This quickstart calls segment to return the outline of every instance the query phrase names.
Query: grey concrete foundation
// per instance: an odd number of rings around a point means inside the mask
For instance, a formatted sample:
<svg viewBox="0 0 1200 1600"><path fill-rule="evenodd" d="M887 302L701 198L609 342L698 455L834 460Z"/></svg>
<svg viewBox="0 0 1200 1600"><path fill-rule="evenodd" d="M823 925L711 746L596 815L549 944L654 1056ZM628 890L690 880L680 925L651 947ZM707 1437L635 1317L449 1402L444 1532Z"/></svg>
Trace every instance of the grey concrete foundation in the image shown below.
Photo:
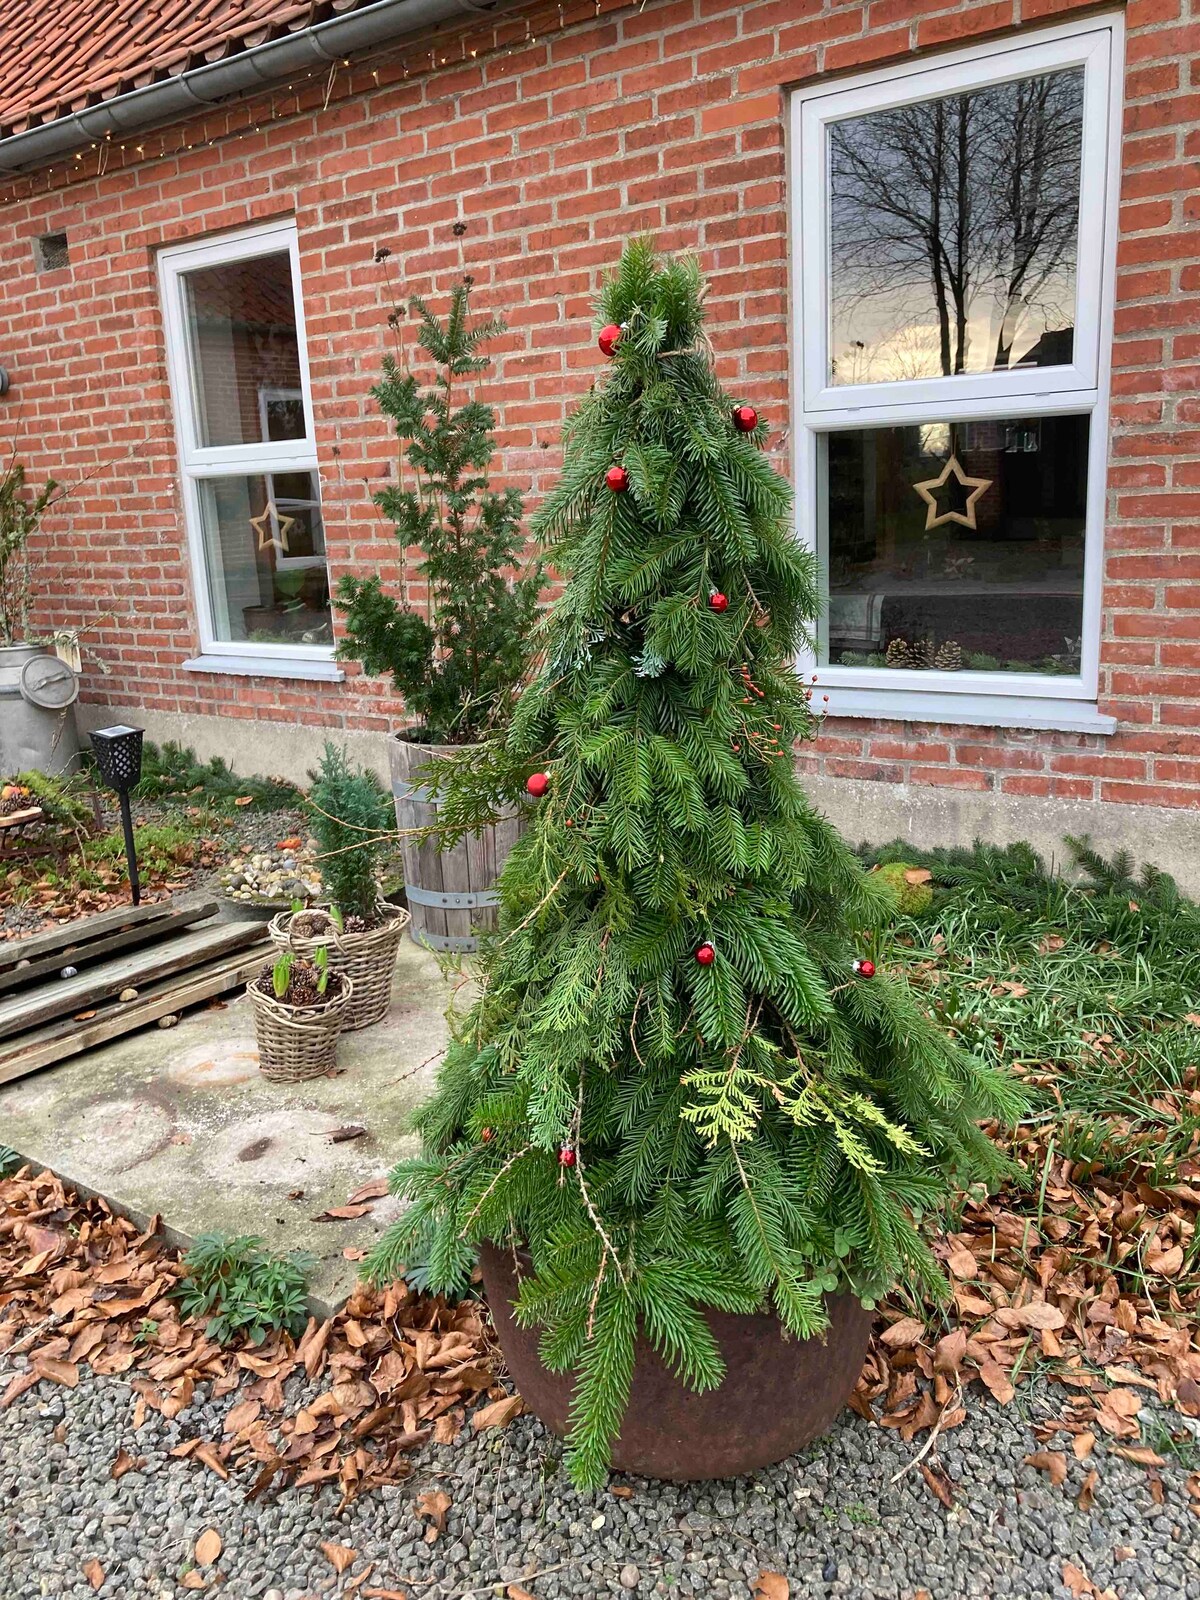
<svg viewBox="0 0 1200 1600"><path fill-rule="evenodd" d="M997 845L1026 840L1048 860L1062 867L1068 858L1063 836L1089 835L1094 846L1106 854L1123 847L1133 852L1139 863L1150 862L1174 876L1186 893L1200 897L1200 810L1080 801L1044 799L805 775L805 791L851 843L867 842L883 844L899 837L923 848L969 845L977 838Z"/></svg>
<svg viewBox="0 0 1200 1600"><path fill-rule="evenodd" d="M430 1092L447 1036L444 1012L450 992L433 956L406 939L401 946L390 1012L376 1026L341 1036L338 1049L339 1074L292 1085L270 1083L259 1073L252 1012L243 994L216 1008L193 1011L168 1031L152 1027L0 1088L0 1141L142 1224L157 1213L172 1242L183 1244L205 1231L259 1235L277 1251L308 1250L318 1259L310 1282L314 1310L324 1313L344 1300L358 1278L359 1263L342 1252L367 1250L398 1210L391 1197L373 1200L371 1212L356 1219L314 1221L327 1208L344 1206L353 1191L420 1147L411 1129L412 1114ZM367 1128L365 1137L331 1144L328 1134L350 1124Z"/></svg>

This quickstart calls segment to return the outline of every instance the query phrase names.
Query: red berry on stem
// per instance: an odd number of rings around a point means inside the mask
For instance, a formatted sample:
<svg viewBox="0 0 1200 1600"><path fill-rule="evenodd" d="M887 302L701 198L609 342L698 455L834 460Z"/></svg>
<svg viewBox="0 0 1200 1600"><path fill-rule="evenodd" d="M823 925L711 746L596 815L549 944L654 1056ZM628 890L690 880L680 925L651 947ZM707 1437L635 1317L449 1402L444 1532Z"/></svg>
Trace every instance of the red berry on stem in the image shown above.
<svg viewBox="0 0 1200 1600"><path fill-rule="evenodd" d="M494 1138L492 1127L484 1127L481 1131L481 1140L485 1143L490 1142Z"/></svg>
<svg viewBox="0 0 1200 1600"><path fill-rule="evenodd" d="M720 613L724 613L728 608L729 603L728 598L725 594L719 591L715 591L710 594L709 601L710 608L715 612Z"/></svg>
<svg viewBox="0 0 1200 1600"><path fill-rule="evenodd" d="M699 946L695 952L695 958L698 964L705 966L711 966L715 960L716 953L715 948L711 943L705 942Z"/></svg>
<svg viewBox="0 0 1200 1600"><path fill-rule="evenodd" d="M602 329L598 337L598 345L604 356L611 357L622 336L622 330L618 324L609 324Z"/></svg>
<svg viewBox="0 0 1200 1600"><path fill-rule="evenodd" d="M606 483L609 490L615 493L623 492L627 489L629 480L627 471L623 466L613 465L606 472Z"/></svg>
<svg viewBox="0 0 1200 1600"><path fill-rule="evenodd" d="M559 1156L559 1162L564 1167L570 1167L574 1165L576 1160L576 1153L573 1147L565 1145L560 1149Z"/></svg>
<svg viewBox="0 0 1200 1600"><path fill-rule="evenodd" d="M735 407L733 414L733 423L736 430L745 433L751 432L758 426L758 414L753 407L746 405Z"/></svg>
<svg viewBox="0 0 1200 1600"><path fill-rule="evenodd" d="M856 974L864 978L872 978L876 971L875 963L870 958L857 958L853 964L853 969Z"/></svg>
<svg viewBox="0 0 1200 1600"><path fill-rule="evenodd" d="M545 794L549 786L550 779L548 774L544 772L535 772L526 781L527 792L534 798L539 798Z"/></svg>

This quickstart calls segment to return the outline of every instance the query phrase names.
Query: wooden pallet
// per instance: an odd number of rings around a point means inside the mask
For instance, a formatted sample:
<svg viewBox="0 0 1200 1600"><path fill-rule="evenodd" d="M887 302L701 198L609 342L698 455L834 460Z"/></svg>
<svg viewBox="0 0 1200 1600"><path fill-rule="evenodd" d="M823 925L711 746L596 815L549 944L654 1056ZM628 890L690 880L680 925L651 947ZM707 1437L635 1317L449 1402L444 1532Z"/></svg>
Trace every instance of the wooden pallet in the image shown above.
<svg viewBox="0 0 1200 1600"><path fill-rule="evenodd" d="M216 906L210 902L183 909L167 903L120 909L0 946L0 1083L8 1082L244 984L260 970L271 949L265 927L255 922L212 922ZM136 998L121 1002L119 995L136 989ZM69 978L61 975L66 968L77 969Z"/></svg>

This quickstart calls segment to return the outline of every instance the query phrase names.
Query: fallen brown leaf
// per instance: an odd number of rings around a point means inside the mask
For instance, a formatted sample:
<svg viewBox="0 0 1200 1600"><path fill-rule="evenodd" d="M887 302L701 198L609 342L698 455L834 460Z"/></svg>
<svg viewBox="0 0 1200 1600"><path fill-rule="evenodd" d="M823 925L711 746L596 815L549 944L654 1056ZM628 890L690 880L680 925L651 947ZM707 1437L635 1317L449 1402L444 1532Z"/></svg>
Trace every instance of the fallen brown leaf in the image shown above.
<svg viewBox="0 0 1200 1600"><path fill-rule="evenodd" d="M126 1450L121 1449L110 1466L110 1476L115 1480L120 1480L127 1472L139 1470L146 1465L146 1457L133 1458Z"/></svg>
<svg viewBox="0 0 1200 1600"><path fill-rule="evenodd" d="M428 1522L424 1536L427 1543L433 1544L445 1528L446 1516L452 1504L451 1497L441 1490L424 1491L417 1496L415 1507L419 1516Z"/></svg>
<svg viewBox="0 0 1200 1600"><path fill-rule="evenodd" d="M223 1548L222 1538L216 1529L209 1527L198 1538L194 1547L193 1558L198 1566L210 1566L221 1556Z"/></svg>
<svg viewBox="0 0 1200 1600"><path fill-rule="evenodd" d="M105 1582L105 1572L100 1562L94 1557L84 1562L82 1568L83 1573L94 1590L99 1590Z"/></svg>
<svg viewBox="0 0 1200 1600"><path fill-rule="evenodd" d="M357 1558L358 1554L357 1550L332 1541L320 1542L319 1548L333 1567L338 1575L344 1573L353 1563Z"/></svg>
<svg viewBox="0 0 1200 1600"><path fill-rule="evenodd" d="M789 1600L790 1586L787 1578L777 1572L764 1570L759 1573L753 1593L754 1600Z"/></svg>
<svg viewBox="0 0 1200 1600"><path fill-rule="evenodd" d="M1058 1487L1066 1480L1067 1472L1066 1455L1061 1451L1043 1451L1024 1456L1024 1463L1046 1473L1052 1485Z"/></svg>
<svg viewBox="0 0 1200 1600"><path fill-rule="evenodd" d="M1091 1469L1085 1476L1077 1499L1077 1503L1080 1510L1085 1512L1090 1511L1094 1503L1095 1491L1099 1481L1099 1475L1096 1469Z"/></svg>
<svg viewBox="0 0 1200 1600"><path fill-rule="evenodd" d="M523 1401L520 1395L511 1395L481 1407L472 1414L471 1422L476 1433L492 1427L503 1427L523 1412Z"/></svg>
<svg viewBox="0 0 1200 1600"><path fill-rule="evenodd" d="M878 1341L890 1350L909 1347L918 1343L924 1334L924 1324L913 1317L903 1317L882 1331Z"/></svg>

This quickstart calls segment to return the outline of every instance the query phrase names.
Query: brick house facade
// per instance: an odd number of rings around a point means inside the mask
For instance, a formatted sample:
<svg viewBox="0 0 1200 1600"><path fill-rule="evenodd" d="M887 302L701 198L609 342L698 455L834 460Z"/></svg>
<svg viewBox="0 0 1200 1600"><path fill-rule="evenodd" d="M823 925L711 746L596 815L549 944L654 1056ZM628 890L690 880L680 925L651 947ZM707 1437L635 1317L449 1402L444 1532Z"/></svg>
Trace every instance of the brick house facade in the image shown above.
<svg viewBox="0 0 1200 1600"><path fill-rule="evenodd" d="M297 771L327 731L381 764L382 735L403 717L381 686L356 674L296 677L286 661L228 672L206 661L198 633L195 556L189 556L159 268L162 251L273 221L293 221L328 572L395 571L395 550L369 499L394 466L394 447L367 393L393 337L385 313L411 292L437 299L460 271L475 276L479 305L508 319L483 395L500 411L503 477L536 498L556 476L560 424L601 366L590 315L591 295L628 234L651 231L664 249L693 249L710 281L709 328L722 381L767 417L779 465L794 470L801 342L793 101L807 90L949 61L965 46L1035 44L1066 22L1109 19L1113 13L1051 0L944 1L650 0L647 5L571 0L454 20L162 125L97 139L51 160L18 164L21 95L0 78L0 356L13 381L0 406L0 441L25 459L35 481L50 473L77 486L44 531L44 569L53 573L46 622L83 629L87 654L85 721L115 711L248 768ZM818 742L799 756L815 795L851 836L1029 837L1048 845L1068 830L1139 847L1195 884L1200 876L1200 138L1200 25L1181 0L1129 0L1112 91L1120 111L1119 204L1100 263L1098 406L1091 419L1107 440L1102 546L1095 553L1097 682L1085 714L1040 700L921 698L920 687L890 707L843 691L837 671L815 668L832 710ZM37 244L65 234L67 264Z"/></svg>

